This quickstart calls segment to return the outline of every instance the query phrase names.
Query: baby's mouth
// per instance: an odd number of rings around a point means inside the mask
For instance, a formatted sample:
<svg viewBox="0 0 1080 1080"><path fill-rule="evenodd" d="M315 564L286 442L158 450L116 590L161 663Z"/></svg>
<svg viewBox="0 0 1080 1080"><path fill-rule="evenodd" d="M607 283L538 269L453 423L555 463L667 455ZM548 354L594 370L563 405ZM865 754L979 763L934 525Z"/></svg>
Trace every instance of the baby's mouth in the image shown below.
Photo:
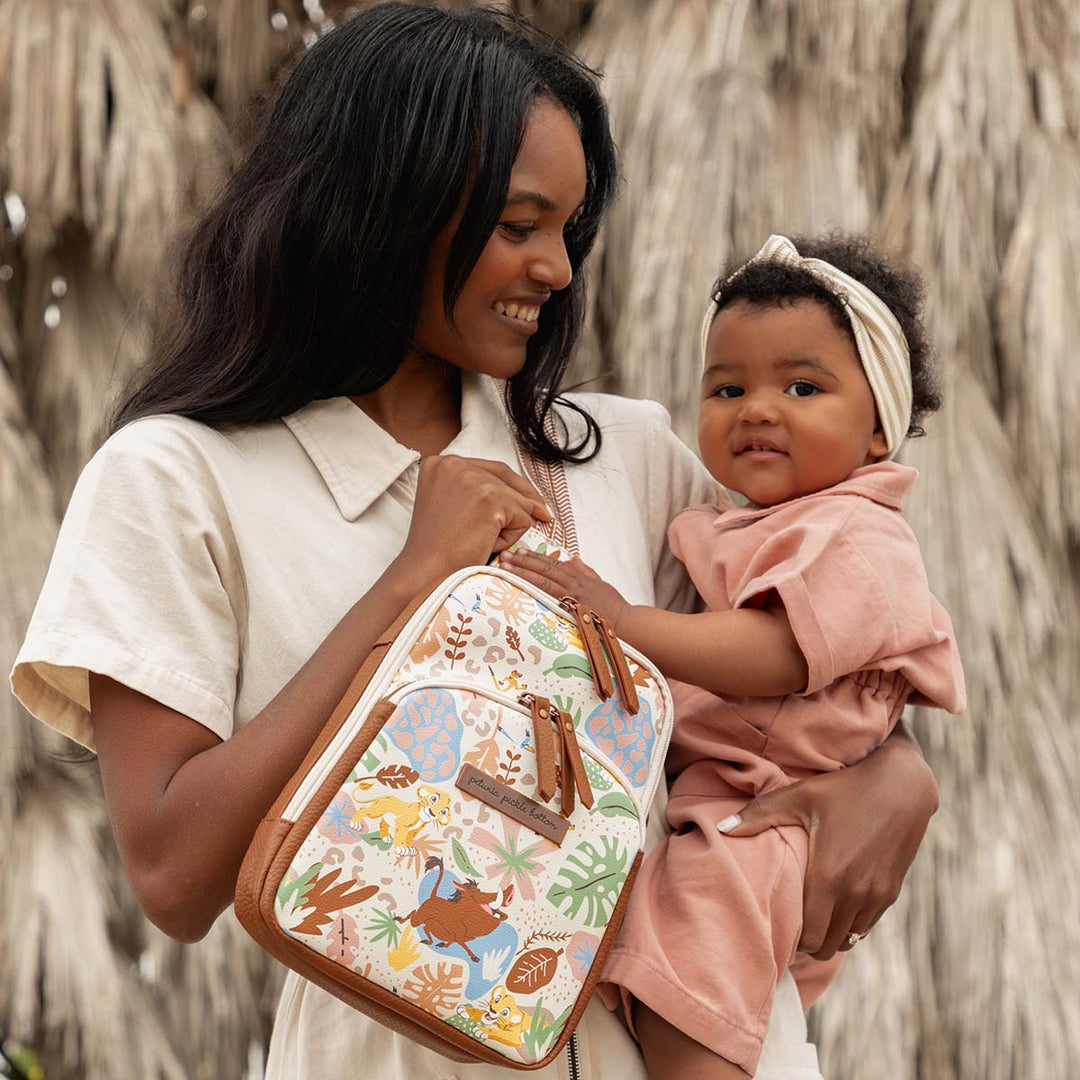
<svg viewBox="0 0 1080 1080"><path fill-rule="evenodd" d="M492 306L496 314L503 315L523 322L534 323L538 320L540 306L521 305L513 302L507 303L497 299Z"/></svg>

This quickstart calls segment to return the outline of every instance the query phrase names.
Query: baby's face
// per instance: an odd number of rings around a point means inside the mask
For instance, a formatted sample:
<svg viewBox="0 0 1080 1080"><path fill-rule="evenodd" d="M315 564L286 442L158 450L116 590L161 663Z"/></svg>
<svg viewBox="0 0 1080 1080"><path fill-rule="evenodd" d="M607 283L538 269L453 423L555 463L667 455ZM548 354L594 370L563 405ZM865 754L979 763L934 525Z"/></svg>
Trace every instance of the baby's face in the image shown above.
<svg viewBox="0 0 1080 1080"><path fill-rule="evenodd" d="M739 300L722 309L713 322L708 339L699 418L699 444L705 464L716 479L760 506L768 506L824 489L845 479L855 469L887 454L884 435L878 426L874 400L851 337L836 325L828 308L816 300L800 299L790 304L761 306Z"/></svg>

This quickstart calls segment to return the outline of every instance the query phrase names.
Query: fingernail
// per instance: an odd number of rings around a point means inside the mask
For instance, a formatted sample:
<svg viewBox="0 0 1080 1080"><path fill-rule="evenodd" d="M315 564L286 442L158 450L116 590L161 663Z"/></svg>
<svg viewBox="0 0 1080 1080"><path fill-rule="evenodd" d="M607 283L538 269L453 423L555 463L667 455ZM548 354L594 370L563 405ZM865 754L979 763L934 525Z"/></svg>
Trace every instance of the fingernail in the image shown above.
<svg viewBox="0 0 1080 1080"><path fill-rule="evenodd" d="M716 829L722 833L726 833L734 829L740 825L742 818L738 815L731 815L716 824Z"/></svg>

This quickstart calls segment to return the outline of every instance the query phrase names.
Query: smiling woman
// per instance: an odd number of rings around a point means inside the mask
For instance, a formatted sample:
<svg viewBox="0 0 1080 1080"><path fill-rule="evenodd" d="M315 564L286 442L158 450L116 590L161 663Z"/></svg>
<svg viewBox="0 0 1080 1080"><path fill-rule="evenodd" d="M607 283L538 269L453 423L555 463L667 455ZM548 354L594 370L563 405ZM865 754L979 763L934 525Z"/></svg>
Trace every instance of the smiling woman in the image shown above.
<svg viewBox="0 0 1080 1080"><path fill-rule="evenodd" d="M571 505L581 553L635 603L686 612L695 600L686 572L664 542L674 512L715 496L715 485L654 404L594 394L559 395L585 309L583 266L614 194L617 163L595 73L526 23L495 13L390 3L370 7L320 39L296 64L252 149L189 240L177 276L175 299L144 366L119 402L112 435L84 470L69 504L49 573L12 676L13 688L33 714L96 751L118 850L137 900L152 921L181 942L200 939L230 904L241 861L261 820L311 748L372 645L423 588L465 566L483 563L552 513L523 471L523 460L543 463ZM809 791L804 806L820 824L816 849L830 857L810 897L816 948L832 951L851 887L873 879L868 862L902 878L933 809L935 787L916 751L897 739L889 752ZM293 974L280 1002L267 1067L269 1080L309 1080L377 1071L384 1080L432 1080L448 1076L447 1061L365 1018ZM621 1022L594 1002L582 1017L570 1056L537 1076L641 1080L645 1065ZM772 1080L807 1080L817 1075L793 985L788 979L762 1059ZM449 1000L461 996L460 973L444 954L401 946L395 959ZM341 918L327 928L344 954L379 941L380 929ZM539 997L526 1005L538 1032L553 1027ZM902 797L882 797L881 774ZM855 839L838 823L860 821Z"/></svg>

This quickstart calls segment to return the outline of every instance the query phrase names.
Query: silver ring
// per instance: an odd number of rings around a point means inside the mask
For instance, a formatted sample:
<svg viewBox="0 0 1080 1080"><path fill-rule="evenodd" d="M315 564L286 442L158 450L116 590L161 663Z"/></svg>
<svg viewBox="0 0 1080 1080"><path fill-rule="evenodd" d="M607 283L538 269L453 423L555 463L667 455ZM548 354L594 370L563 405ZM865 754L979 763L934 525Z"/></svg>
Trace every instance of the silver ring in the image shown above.
<svg viewBox="0 0 1080 1080"><path fill-rule="evenodd" d="M861 933L851 932L847 935L846 942L849 946L853 946L868 935L865 933Z"/></svg>

